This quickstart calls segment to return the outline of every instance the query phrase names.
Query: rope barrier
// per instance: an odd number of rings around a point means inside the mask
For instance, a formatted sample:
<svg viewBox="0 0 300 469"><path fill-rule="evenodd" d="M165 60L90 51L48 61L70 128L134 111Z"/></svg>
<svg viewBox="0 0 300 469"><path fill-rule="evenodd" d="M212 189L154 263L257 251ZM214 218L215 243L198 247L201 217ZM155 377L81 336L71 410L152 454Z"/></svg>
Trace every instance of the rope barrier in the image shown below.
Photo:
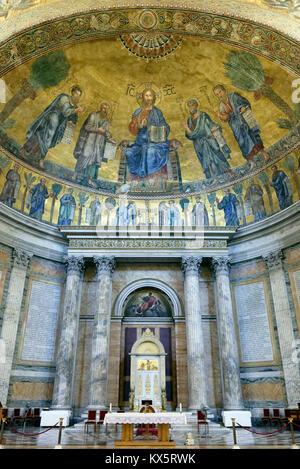
<svg viewBox="0 0 300 469"><path fill-rule="evenodd" d="M249 432L259 435L263 435L266 436L274 434L279 432L286 428L289 424L289 422L281 428L275 431L271 432L263 433L257 432L253 430L248 429L244 427L237 422L236 422L238 426Z"/></svg>
<svg viewBox="0 0 300 469"><path fill-rule="evenodd" d="M49 428L41 432L32 434L26 433L21 432L17 430L13 427L8 424L8 422L5 422L8 427L16 433L21 435L24 436L34 437L42 434L47 432L56 427L59 423L58 421L56 424Z"/></svg>
<svg viewBox="0 0 300 469"><path fill-rule="evenodd" d="M297 423L292 422L294 426L295 426L300 428L300 425L296 424Z"/></svg>

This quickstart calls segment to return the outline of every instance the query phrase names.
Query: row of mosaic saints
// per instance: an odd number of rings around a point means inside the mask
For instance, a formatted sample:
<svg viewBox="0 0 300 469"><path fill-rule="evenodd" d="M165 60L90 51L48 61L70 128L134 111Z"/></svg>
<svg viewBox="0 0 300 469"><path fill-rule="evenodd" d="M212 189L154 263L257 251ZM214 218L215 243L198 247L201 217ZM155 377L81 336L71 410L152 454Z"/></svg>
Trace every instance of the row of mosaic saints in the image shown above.
<svg viewBox="0 0 300 469"><path fill-rule="evenodd" d="M52 184L52 191L48 190L46 180L43 176L37 183L37 176L24 172L24 179L23 184L19 164L15 163L5 174L5 181L0 194L0 201L12 208L18 199L21 204L21 212L25 213L25 206L30 216L38 220L43 219L47 199L52 198L50 220L52 224L55 202L59 199L59 208L57 225L86 224L93 226L123 226L132 227L145 225L178 227L183 226L203 226L216 225L216 218L215 207L223 213L226 226L238 226L246 223L246 218L252 213L255 221L261 220L275 211L274 203L270 188L274 189L280 210L290 206L293 202L293 189L291 180L287 173L276 165L272 166L272 175L269 179L266 173L262 173L259 177L261 184L252 179L248 182L245 194L241 183L230 189L225 189L225 194L220 201L216 193L207 194L207 199L212 210L212 224L207 208L207 204L203 203L200 196L196 198L195 203L191 204L189 199L173 200L157 202L151 201L152 208L149 208L149 201L145 201L145 208L141 209L140 205L133 201L127 199L126 194L120 195L118 204L116 198L108 197L101 201L98 195L92 198L84 192L74 193L74 189L70 187L60 198L58 196L62 189L60 184ZM269 214L267 211L264 199L268 195L269 207ZM10 163L7 159L2 157L1 164L6 166ZM298 169L293 174L294 180L299 182L297 174ZM19 196L22 185L24 189L21 202ZM294 156L289 156L288 159L292 158L294 162ZM297 184L298 195L300 189ZM75 221L76 210L78 214Z"/></svg>
<svg viewBox="0 0 300 469"><path fill-rule="evenodd" d="M74 181L83 181L92 186L97 187L98 170L102 162L107 161L108 153L115 152L118 146L122 150L126 157L128 169L133 176L145 178L153 174L166 178L168 156L174 142L168 140L170 128L161 110L155 106L156 94L153 88L144 88L141 97L142 104L133 114L128 128L135 138L135 142L123 141L117 145L109 131L109 120L110 106L106 101L101 103L98 110L89 114L82 125L74 150L74 156L77 161L73 177ZM48 151L60 143L69 129L74 129L78 120L78 114L84 112L84 106L80 105L83 90L77 85L72 88L70 95L62 93L40 114L30 126L26 134L26 141L20 153L25 160L37 160L42 168ZM207 179L230 171L231 151L223 135L221 126L212 120L208 114L200 110L196 99L190 99L187 103L190 116L184 125L186 138L193 141L195 152ZM238 92L228 93L223 85L219 84L212 89L220 104L216 116L223 122L229 125L245 160L249 162L250 170L256 153L262 153L267 161L270 155L265 151L258 123L252 112L250 102ZM293 192L289 179L285 172L274 165L271 185L275 190L281 210L292 204ZM31 198L29 215L41 221L44 212L45 200L54 194L49 194L43 177L29 192ZM238 226L240 218L238 214L240 200L228 190L222 201L216 200L218 209L224 210L225 225ZM255 220L266 217L263 199L263 191L259 185L253 183L245 197L251 204ZM58 220L58 225L68 225L73 221L76 203L70 188L68 192L60 199L61 208ZM7 180L0 196L0 200L11 206L16 198L12 196L20 182L16 164L7 174ZM162 203L160 207L159 224L175 226L181 223L179 210L172 200L168 205ZM130 202L127 206L118 207L116 217L116 225L136 225L136 210L134 202ZM209 224L206 207L199 200L193 210L193 225L195 221L195 214L201 206L205 226ZM97 197L91 211L100 213L99 201ZM92 216L94 222L99 219Z"/></svg>

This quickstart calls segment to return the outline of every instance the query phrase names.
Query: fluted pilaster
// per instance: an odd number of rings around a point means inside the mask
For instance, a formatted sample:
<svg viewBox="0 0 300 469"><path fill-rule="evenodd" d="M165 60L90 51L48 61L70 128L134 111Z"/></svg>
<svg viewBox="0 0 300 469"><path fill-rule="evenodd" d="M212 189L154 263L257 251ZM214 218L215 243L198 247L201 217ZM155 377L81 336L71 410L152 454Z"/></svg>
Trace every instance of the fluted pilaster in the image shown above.
<svg viewBox="0 0 300 469"><path fill-rule="evenodd" d="M284 377L288 407L295 409L300 401L300 377L298 360L292 360L296 345L296 341L293 332L293 327L290 309L283 265L283 254L281 250L276 250L262 257L265 261L269 274L276 320L280 351L281 355L283 373Z"/></svg>
<svg viewBox="0 0 300 469"><path fill-rule="evenodd" d="M18 249L14 249L12 255L12 267L9 284L6 305L3 317L3 321L1 335L2 344L1 348L4 352L4 358L2 355L0 362L0 400L4 406L6 405L10 378L19 321L22 301L23 297L27 271L31 261L32 253Z"/></svg>

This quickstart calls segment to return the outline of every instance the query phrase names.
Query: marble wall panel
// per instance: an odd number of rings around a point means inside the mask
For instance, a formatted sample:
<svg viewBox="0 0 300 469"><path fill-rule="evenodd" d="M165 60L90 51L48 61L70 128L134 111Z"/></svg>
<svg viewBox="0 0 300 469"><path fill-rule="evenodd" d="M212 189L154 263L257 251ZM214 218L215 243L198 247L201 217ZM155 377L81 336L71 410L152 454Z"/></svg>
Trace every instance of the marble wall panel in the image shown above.
<svg viewBox="0 0 300 469"><path fill-rule="evenodd" d="M249 277L262 274L265 274L266 271L264 262L262 261L259 261L255 262L247 263L232 265L230 271L230 279L233 280L240 279L245 277Z"/></svg>
<svg viewBox="0 0 300 469"><path fill-rule="evenodd" d="M242 392L244 401L284 401L284 394L283 387L281 382L273 383L266 383L259 382L255 383L242 383Z"/></svg>
<svg viewBox="0 0 300 469"><path fill-rule="evenodd" d="M216 313L215 306L215 302L214 285L212 281L208 280L209 281L201 280L200 283L201 306L201 314L204 315L214 315L214 317Z"/></svg>
<svg viewBox="0 0 300 469"><path fill-rule="evenodd" d="M186 336L186 332L185 323L177 322L175 325L175 332L176 354L176 372L177 394L177 404L181 403L183 408L187 408L189 403L188 392L188 386L187 363L187 357Z"/></svg>
<svg viewBox="0 0 300 469"><path fill-rule="evenodd" d="M7 263L8 263L10 258L10 254L9 251L2 249L0 249L0 262Z"/></svg>
<svg viewBox="0 0 300 469"><path fill-rule="evenodd" d="M94 280L88 280L84 279L82 286L82 293L81 304L80 315L83 316L87 316L93 315L95 314L96 302L97 294L98 282Z"/></svg>
<svg viewBox="0 0 300 469"><path fill-rule="evenodd" d="M93 321L80 321L78 331L78 343L77 348L75 370L74 383L73 402L75 407L80 407L82 408L88 406L89 392L89 384L91 360L91 351L92 331Z"/></svg>
<svg viewBox="0 0 300 469"><path fill-rule="evenodd" d="M295 249L287 250L285 253L285 260L287 264L291 264L295 263L300 262L300 247Z"/></svg>
<svg viewBox="0 0 300 469"><path fill-rule="evenodd" d="M222 406L222 391L221 374L219 357L218 336L217 325L216 321L203 321L203 333L205 353L205 368L206 376L205 376L207 387L207 394L208 406L214 408Z"/></svg>
<svg viewBox="0 0 300 469"><path fill-rule="evenodd" d="M111 323L110 336L109 358L108 371L108 389L107 393L108 397L108 403L112 403L114 407L119 405L119 395L120 373L120 358L121 336L121 323L119 322L117 323Z"/></svg>
<svg viewBox="0 0 300 469"><path fill-rule="evenodd" d="M2 268L1 270L0 268L0 305L2 300L4 288L7 272L7 270L6 268Z"/></svg>
<svg viewBox="0 0 300 469"><path fill-rule="evenodd" d="M26 400L30 401L41 400L51 400L53 392L53 383L37 382L14 382L12 385L11 400L16 401L21 400L19 401Z"/></svg>
<svg viewBox="0 0 300 469"><path fill-rule="evenodd" d="M112 302L114 304L120 292L129 284L135 281L149 278L150 279L160 280L168 285L175 290L182 303L183 303L184 293L184 289L183 278L180 266L180 264L166 264L162 263L148 264L137 264L139 263L132 264L117 264L116 270L113 276L113 281Z"/></svg>
<svg viewBox="0 0 300 469"><path fill-rule="evenodd" d="M44 262L34 259L31 263L31 268L30 266L31 273L39 274L54 277L56 277L64 280L66 277L66 270L64 265L62 264L57 264L49 262Z"/></svg>

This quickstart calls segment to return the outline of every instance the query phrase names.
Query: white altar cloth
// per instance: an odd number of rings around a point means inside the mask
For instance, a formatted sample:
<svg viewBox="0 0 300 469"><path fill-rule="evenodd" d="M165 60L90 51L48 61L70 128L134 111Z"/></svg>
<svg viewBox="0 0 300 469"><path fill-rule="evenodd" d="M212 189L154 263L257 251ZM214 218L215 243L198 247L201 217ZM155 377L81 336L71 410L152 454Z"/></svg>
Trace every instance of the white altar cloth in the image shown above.
<svg viewBox="0 0 300 469"><path fill-rule="evenodd" d="M104 421L104 425L109 424L159 424L182 425L187 425L187 420L185 415L177 412L168 412L148 413L130 412L120 413L112 412L108 412L105 416Z"/></svg>

